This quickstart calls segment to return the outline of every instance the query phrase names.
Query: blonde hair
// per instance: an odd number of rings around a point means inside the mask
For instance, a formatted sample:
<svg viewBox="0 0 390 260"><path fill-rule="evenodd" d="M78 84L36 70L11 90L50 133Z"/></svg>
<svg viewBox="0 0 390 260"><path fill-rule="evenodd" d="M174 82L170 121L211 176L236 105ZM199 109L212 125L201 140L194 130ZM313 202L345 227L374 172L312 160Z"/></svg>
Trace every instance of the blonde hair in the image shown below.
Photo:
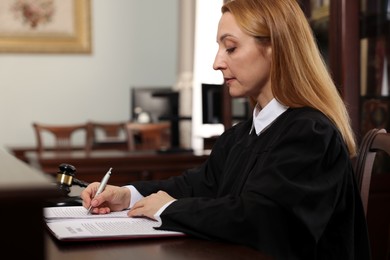
<svg viewBox="0 0 390 260"><path fill-rule="evenodd" d="M350 119L347 109L330 75L319 51L306 18L296 0L233 0L222 6L222 13L229 12L234 16L241 29L253 37L260 39L268 38L272 49L271 84L274 97L281 103L290 107L312 107L322 112L334 123L339 130L347 146L351 157L356 155L356 143L354 134L351 128Z"/></svg>

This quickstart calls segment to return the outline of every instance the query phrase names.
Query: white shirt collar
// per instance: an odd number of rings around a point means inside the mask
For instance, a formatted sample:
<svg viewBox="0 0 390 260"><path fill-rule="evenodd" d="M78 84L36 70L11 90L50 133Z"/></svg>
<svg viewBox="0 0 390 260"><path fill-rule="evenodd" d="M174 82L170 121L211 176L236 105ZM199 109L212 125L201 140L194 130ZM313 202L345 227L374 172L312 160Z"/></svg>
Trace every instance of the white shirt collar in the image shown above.
<svg viewBox="0 0 390 260"><path fill-rule="evenodd" d="M252 133L253 129L254 128L257 135L258 135L268 127L274 120L288 109L288 107L283 105L279 103L274 97L261 111L257 104L255 108L253 111L253 124L250 133Z"/></svg>

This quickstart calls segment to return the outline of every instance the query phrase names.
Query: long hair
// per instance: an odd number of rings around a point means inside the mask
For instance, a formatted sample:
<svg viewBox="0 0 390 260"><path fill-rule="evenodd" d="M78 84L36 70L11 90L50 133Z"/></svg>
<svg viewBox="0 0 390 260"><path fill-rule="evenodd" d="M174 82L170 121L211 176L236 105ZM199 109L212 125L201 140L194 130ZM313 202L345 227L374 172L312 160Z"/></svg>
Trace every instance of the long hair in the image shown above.
<svg viewBox="0 0 390 260"><path fill-rule="evenodd" d="M347 109L328 71L325 63L320 53L307 20L296 0L233 0L224 4L222 8L222 13L229 12L234 16L241 29L248 34L259 39L269 38L272 50L271 81L271 86L274 97L281 103L292 108L299 107L312 107L322 112L332 121L339 130L347 146L351 157L356 155L356 143L354 134L351 128L350 119Z"/></svg>

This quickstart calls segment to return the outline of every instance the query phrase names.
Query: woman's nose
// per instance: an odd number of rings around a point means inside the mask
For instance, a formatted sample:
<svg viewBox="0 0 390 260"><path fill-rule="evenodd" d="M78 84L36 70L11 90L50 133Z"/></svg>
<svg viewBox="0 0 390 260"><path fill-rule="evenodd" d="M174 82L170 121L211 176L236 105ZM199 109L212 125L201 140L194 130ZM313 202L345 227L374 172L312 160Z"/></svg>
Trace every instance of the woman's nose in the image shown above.
<svg viewBox="0 0 390 260"><path fill-rule="evenodd" d="M225 68L226 66L220 54L218 53L217 52L213 65L213 69L216 70L221 70Z"/></svg>
<svg viewBox="0 0 390 260"><path fill-rule="evenodd" d="M223 52L220 51L222 50L218 50L216 55L215 56L213 65L213 69L216 70L221 70L226 69L226 63L223 56Z"/></svg>

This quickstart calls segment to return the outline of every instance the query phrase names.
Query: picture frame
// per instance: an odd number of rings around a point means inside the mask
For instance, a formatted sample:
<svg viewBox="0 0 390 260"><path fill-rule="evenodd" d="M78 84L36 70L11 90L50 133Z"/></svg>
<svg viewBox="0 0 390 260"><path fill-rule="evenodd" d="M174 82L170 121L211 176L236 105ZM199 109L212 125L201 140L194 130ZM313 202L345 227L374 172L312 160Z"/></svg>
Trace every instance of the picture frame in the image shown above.
<svg viewBox="0 0 390 260"><path fill-rule="evenodd" d="M0 53L91 53L92 46L91 39L91 0L0 0Z"/></svg>

